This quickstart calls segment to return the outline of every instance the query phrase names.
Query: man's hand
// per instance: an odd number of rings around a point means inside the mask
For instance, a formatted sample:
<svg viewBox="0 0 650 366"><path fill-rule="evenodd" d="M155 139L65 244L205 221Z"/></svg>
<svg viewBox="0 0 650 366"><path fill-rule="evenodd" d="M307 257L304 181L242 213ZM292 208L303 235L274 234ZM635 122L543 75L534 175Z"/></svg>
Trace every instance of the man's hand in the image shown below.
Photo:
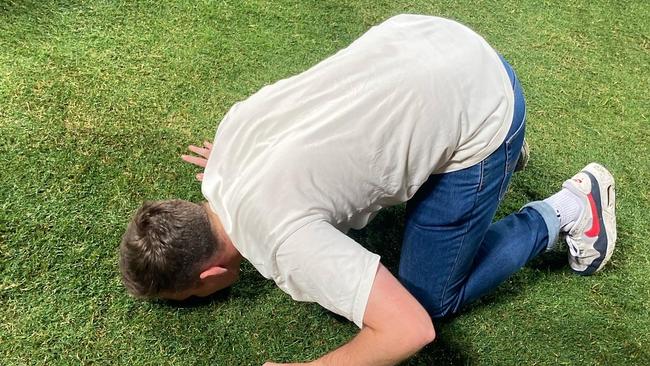
<svg viewBox="0 0 650 366"><path fill-rule="evenodd" d="M199 156L187 155L182 155L182 159L187 162L200 167L205 168L208 159L212 148L212 144L205 140L202 147L191 145L187 148L192 152ZM196 176L196 180L202 181L204 174L199 172Z"/></svg>

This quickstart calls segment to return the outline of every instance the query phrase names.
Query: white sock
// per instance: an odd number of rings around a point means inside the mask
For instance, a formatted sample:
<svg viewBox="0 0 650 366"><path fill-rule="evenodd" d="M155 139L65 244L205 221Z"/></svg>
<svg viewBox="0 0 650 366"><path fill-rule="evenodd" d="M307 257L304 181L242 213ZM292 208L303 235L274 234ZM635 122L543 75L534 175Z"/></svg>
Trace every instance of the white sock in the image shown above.
<svg viewBox="0 0 650 366"><path fill-rule="evenodd" d="M543 201L547 203L556 211L557 216L560 220L560 230L563 232L568 232L576 221L577 221L583 209L583 204L577 195L565 188L561 190Z"/></svg>

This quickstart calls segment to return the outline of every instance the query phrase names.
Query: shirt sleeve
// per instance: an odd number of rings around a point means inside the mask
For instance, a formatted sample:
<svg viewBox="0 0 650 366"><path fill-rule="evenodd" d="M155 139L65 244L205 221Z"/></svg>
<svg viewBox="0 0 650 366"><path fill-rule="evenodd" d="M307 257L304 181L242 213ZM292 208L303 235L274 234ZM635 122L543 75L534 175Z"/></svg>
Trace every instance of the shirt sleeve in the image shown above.
<svg viewBox="0 0 650 366"><path fill-rule="evenodd" d="M281 244L276 253L277 272L274 279L278 286L295 300L299 301L316 302L327 309L352 321L360 328L363 326L363 317L380 259L379 255L372 253L325 221L315 221L300 228Z"/></svg>

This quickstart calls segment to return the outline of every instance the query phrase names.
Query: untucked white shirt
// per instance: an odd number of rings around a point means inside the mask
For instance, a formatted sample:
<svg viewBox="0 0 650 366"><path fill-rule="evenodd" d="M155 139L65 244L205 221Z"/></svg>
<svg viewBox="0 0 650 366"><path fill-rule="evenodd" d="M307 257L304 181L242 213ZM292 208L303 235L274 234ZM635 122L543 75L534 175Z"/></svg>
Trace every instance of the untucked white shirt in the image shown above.
<svg viewBox="0 0 650 366"><path fill-rule="evenodd" d="M344 234L351 228L362 228L379 209L407 201L431 174L454 171L474 165L484 159L502 143L510 126L513 110L512 86L497 54L484 39L463 25L443 18L417 15L398 15L372 28L349 46L302 73L267 86L232 107L219 125L205 172L202 191L236 248L264 277L272 279L295 300L316 302L362 327L364 313L380 257L366 249Z"/></svg>

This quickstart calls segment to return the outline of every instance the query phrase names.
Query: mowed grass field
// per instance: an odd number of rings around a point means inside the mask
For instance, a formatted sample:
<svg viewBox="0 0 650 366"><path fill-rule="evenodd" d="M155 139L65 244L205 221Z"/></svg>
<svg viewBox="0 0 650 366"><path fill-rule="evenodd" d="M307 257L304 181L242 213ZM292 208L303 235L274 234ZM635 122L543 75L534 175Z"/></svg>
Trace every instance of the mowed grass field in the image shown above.
<svg viewBox="0 0 650 366"><path fill-rule="evenodd" d="M351 338L357 331L354 325L330 314L315 304L296 303L245 264L241 280L230 292L199 302L179 304L137 301L126 294L119 280L116 249L130 215L144 200L178 198L199 201L203 198L192 168L179 160L187 145L212 138L217 124L230 106L267 84L302 71L350 43L370 27L395 14L407 12L444 16L461 21L480 33L513 64L524 87L528 103L528 140L533 153L527 170L516 175L498 216L512 212L528 201L544 198L558 189L562 181L593 160L608 166L617 178L619 241L611 263L597 276L580 277L569 272L564 252L548 253L519 272L493 294L465 310L460 316L437 325L438 340L409 361L409 365L650 365L650 6L647 1L323 1L74 1L0 0L0 365L118 364L123 365L260 365L267 360L297 361L314 359ZM404 208L386 210L366 229L351 234L364 245L380 253L393 271L397 265Z"/></svg>

